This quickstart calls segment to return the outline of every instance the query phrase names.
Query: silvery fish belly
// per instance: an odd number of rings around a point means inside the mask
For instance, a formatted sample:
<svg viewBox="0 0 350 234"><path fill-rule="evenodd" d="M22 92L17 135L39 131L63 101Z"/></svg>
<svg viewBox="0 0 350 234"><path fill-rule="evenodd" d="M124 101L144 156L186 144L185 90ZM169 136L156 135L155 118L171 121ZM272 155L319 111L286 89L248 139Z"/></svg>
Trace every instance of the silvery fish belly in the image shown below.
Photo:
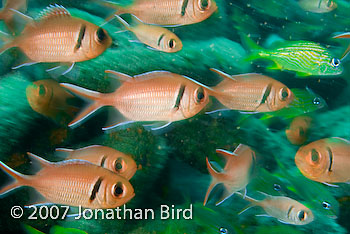
<svg viewBox="0 0 350 234"><path fill-rule="evenodd" d="M127 118L136 121L175 121L190 118L202 110L209 101L209 98L206 90L202 87L185 79L178 75L175 77L159 77L152 79L146 79L141 81L131 82L125 82L116 92L114 100L115 104L113 105Z"/></svg>

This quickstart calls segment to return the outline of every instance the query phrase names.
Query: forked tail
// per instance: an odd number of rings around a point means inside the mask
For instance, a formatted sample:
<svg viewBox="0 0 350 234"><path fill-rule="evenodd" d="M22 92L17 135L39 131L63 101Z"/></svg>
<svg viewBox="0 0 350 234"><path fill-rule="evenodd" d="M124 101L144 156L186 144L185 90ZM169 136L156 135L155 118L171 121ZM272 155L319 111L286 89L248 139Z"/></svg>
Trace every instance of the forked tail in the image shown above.
<svg viewBox="0 0 350 234"><path fill-rule="evenodd" d="M9 175L16 180L0 189L0 196L2 196L11 191L21 186L27 185L26 184L27 179L28 181L29 176L24 175L12 169L2 162L0 160L0 168Z"/></svg>
<svg viewBox="0 0 350 234"><path fill-rule="evenodd" d="M74 94L82 98L86 99L90 102L78 115L73 121L69 123L68 127L75 127L79 125L86 119L94 113L99 109L105 105L102 101L102 98L104 94L94 91L79 87L71 84L65 83L61 83L60 85L65 88L72 92Z"/></svg>

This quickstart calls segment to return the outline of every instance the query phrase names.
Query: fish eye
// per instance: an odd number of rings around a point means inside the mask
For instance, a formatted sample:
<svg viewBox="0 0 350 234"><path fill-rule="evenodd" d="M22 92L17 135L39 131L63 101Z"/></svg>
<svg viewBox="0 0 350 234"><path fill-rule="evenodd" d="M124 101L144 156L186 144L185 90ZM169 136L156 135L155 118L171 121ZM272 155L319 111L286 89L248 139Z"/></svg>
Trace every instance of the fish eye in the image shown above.
<svg viewBox="0 0 350 234"><path fill-rule="evenodd" d="M176 45L176 43L174 39L170 39L168 44L171 49L173 49Z"/></svg>
<svg viewBox="0 0 350 234"><path fill-rule="evenodd" d="M321 103L321 102L320 98L316 97L317 98L314 98L312 102L313 102L314 105L320 105Z"/></svg>
<svg viewBox="0 0 350 234"><path fill-rule="evenodd" d="M227 234L228 232L228 230L226 228L222 227L219 229L219 233L222 234Z"/></svg>
<svg viewBox="0 0 350 234"><path fill-rule="evenodd" d="M44 85L41 84L39 87L39 94L40 96L44 96L46 94L46 90Z"/></svg>
<svg viewBox="0 0 350 234"><path fill-rule="evenodd" d="M289 98L290 93L287 87L283 87L280 91L280 95L278 96L280 96L280 100L283 101L285 101L288 96Z"/></svg>
<svg viewBox="0 0 350 234"><path fill-rule="evenodd" d="M322 207L327 210L331 209L331 204L325 201L323 202L322 203Z"/></svg>
<svg viewBox="0 0 350 234"><path fill-rule="evenodd" d="M99 42L105 41L104 40L107 36L105 32L102 28L99 28L96 32L97 37L98 41Z"/></svg>
<svg viewBox="0 0 350 234"><path fill-rule="evenodd" d="M303 127L299 127L299 134L300 136L304 136L306 133Z"/></svg>
<svg viewBox="0 0 350 234"><path fill-rule="evenodd" d="M317 163L318 162L320 157L319 158L319 153L314 149L312 149L311 154L311 158L312 162Z"/></svg>
<svg viewBox="0 0 350 234"><path fill-rule="evenodd" d="M122 171L125 165L124 160L122 158L118 158L115 162L114 169L115 167L115 171L120 172Z"/></svg>
<svg viewBox="0 0 350 234"><path fill-rule="evenodd" d="M114 185L113 190L113 195L118 198L120 198L124 196L124 184L123 186L122 182L118 182L118 183Z"/></svg>
<svg viewBox="0 0 350 234"><path fill-rule="evenodd" d="M305 220L307 215L306 214L303 210L302 210L298 212L297 216L300 221L304 221Z"/></svg>
<svg viewBox="0 0 350 234"><path fill-rule="evenodd" d="M196 98L196 103L201 103L205 96L204 91L202 87L200 87L197 89Z"/></svg>
<svg viewBox="0 0 350 234"><path fill-rule="evenodd" d="M210 0L199 0L198 4L200 9L203 11L209 9L210 4Z"/></svg>
<svg viewBox="0 0 350 234"><path fill-rule="evenodd" d="M278 184L274 184L274 190L277 191L281 191L281 186Z"/></svg>
<svg viewBox="0 0 350 234"><path fill-rule="evenodd" d="M334 67L338 67L340 64L341 63L339 59L335 58L332 58L330 64L331 62L331 66Z"/></svg>

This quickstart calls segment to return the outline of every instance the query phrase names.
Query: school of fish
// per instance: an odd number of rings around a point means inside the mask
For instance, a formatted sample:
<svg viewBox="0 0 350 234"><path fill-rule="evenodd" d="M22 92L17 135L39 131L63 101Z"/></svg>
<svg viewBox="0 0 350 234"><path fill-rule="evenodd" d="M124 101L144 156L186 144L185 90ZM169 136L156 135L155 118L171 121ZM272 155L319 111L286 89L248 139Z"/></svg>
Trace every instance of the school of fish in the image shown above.
<svg viewBox="0 0 350 234"><path fill-rule="evenodd" d="M276 79L259 73L229 74L216 68L209 70L219 75L221 81L215 85L202 84L194 79L181 74L157 70L133 76L112 70L104 70L110 79L115 79L121 84L112 93L104 93L88 89L69 83L59 83L53 80L42 80L33 82L26 88L26 98L32 110L49 118L56 119L58 115L65 113L73 119L67 126L72 127L79 127L98 110L107 106L113 107L118 113L113 116L112 121L103 130L118 129L119 126L139 122L153 126L153 130L162 128L166 129L171 123L185 120L204 113L209 107L210 113L223 110L234 110L247 114L262 113L261 121L265 121L275 116L282 116L291 121L284 134L292 145L301 145L295 156L295 164L305 178L331 186L341 183L350 183L350 141L335 136L308 143L310 126L315 123L308 114L326 105L325 100L309 89L304 90L291 88ZM15 180L0 189L0 196L23 186L33 187L43 198L38 204L51 203L90 208L114 208L125 204L137 195L129 181L137 171L138 167L132 155L127 154L106 146L93 145L77 149L57 148L56 156L61 162L50 162L29 152L30 159L41 164L42 169L32 175L25 175L10 168L4 163L0 161L0 168ZM0 55L6 53L9 48L18 47L26 57L26 61L14 68L19 68L37 63L56 63L70 67L61 74L66 74L72 70L75 63L94 59L104 53L113 43L109 32L99 26L80 18L72 16L67 9L59 5L51 5L35 19L26 15L27 2L23 0L8 0L0 12L0 20L4 21L8 28L10 34L2 33L0 37L4 43L0 49ZM116 18L124 28L134 34L137 40L160 53L177 53L185 46L177 35L163 26L177 27L199 23L209 18L219 10L214 0L136 0L126 7L114 2L98 0L100 7L106 7L116 12L106 17L106 21ZM264 194L264 200L257 200L247 195L246 187L250 182L252 171L257 165L255 151L250 146L238 143L233 152L222 149L216 149L216 153L224 157L226 161L222 169L212 160L205 156L206 165L212 180L203 201L204 206L212 201L211 197L219 184L223 184L224 190L220 198L213 203L220 205L234 194L249 202L249 207L258 206L264 210L267 216L272 217L283 223L297 225L306 225L314 220L312 209L291 197ZM295 79L304 78L330 78L342 74L344 70L343 60L350 51L350 46L344 50L342 57L338 58L329 51L328 47L317 42L303 40L297 41L287 40L274 43L271 47L266 49L255 43L250 35L241 35L242 43L250 53L243 60L253 63L257 60L267 60L272 64L266 68L291 73ZM303 10L319 14L330 12L337 8L335 1L301 0L297 2ZM72 105L69 100L78 97L88 103L82 108ZM26 24L21 33L16 33L15 26L19 18ZM350 39L350 33L348 32L333 37L337 39ZM127 22L123 17L127 14L131 15L132 22ZM211 100L216 100L219 104L210 107ZM58 68L54 67L47 70L49 72Z"/></svg>

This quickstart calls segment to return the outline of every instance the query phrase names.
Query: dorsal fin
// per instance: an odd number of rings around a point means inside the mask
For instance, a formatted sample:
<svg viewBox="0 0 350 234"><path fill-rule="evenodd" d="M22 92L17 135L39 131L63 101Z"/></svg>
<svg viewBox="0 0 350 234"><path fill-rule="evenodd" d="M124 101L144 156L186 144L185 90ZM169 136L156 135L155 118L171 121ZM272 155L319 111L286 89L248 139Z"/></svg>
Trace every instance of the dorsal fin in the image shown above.
<svg viewBox="0 0 350 234"><path fill-rule="evenodd" d="M27 154L32 160L40 163L40 164L43 168L48 167L53 165L54 164L36 155L29 152L27 152Z"/></svg>
<svg viewBox="0 0 350 234"><path fill-rule="evenodd" d="M225 79L231 80L232 81L236 81L236 79L235 79L230 75L223 72L219 70L214 68L210 68L210 70L218 74Z"/></svg>
<svg viewBox="0 0 350 234"><path fill-rule="evenodd" d="M58 17L71 17L71 15L68 11L67 9L60 5L56 4L54 5L50 5L39 14L38 19L40 21L46 20Z"/></svg>

